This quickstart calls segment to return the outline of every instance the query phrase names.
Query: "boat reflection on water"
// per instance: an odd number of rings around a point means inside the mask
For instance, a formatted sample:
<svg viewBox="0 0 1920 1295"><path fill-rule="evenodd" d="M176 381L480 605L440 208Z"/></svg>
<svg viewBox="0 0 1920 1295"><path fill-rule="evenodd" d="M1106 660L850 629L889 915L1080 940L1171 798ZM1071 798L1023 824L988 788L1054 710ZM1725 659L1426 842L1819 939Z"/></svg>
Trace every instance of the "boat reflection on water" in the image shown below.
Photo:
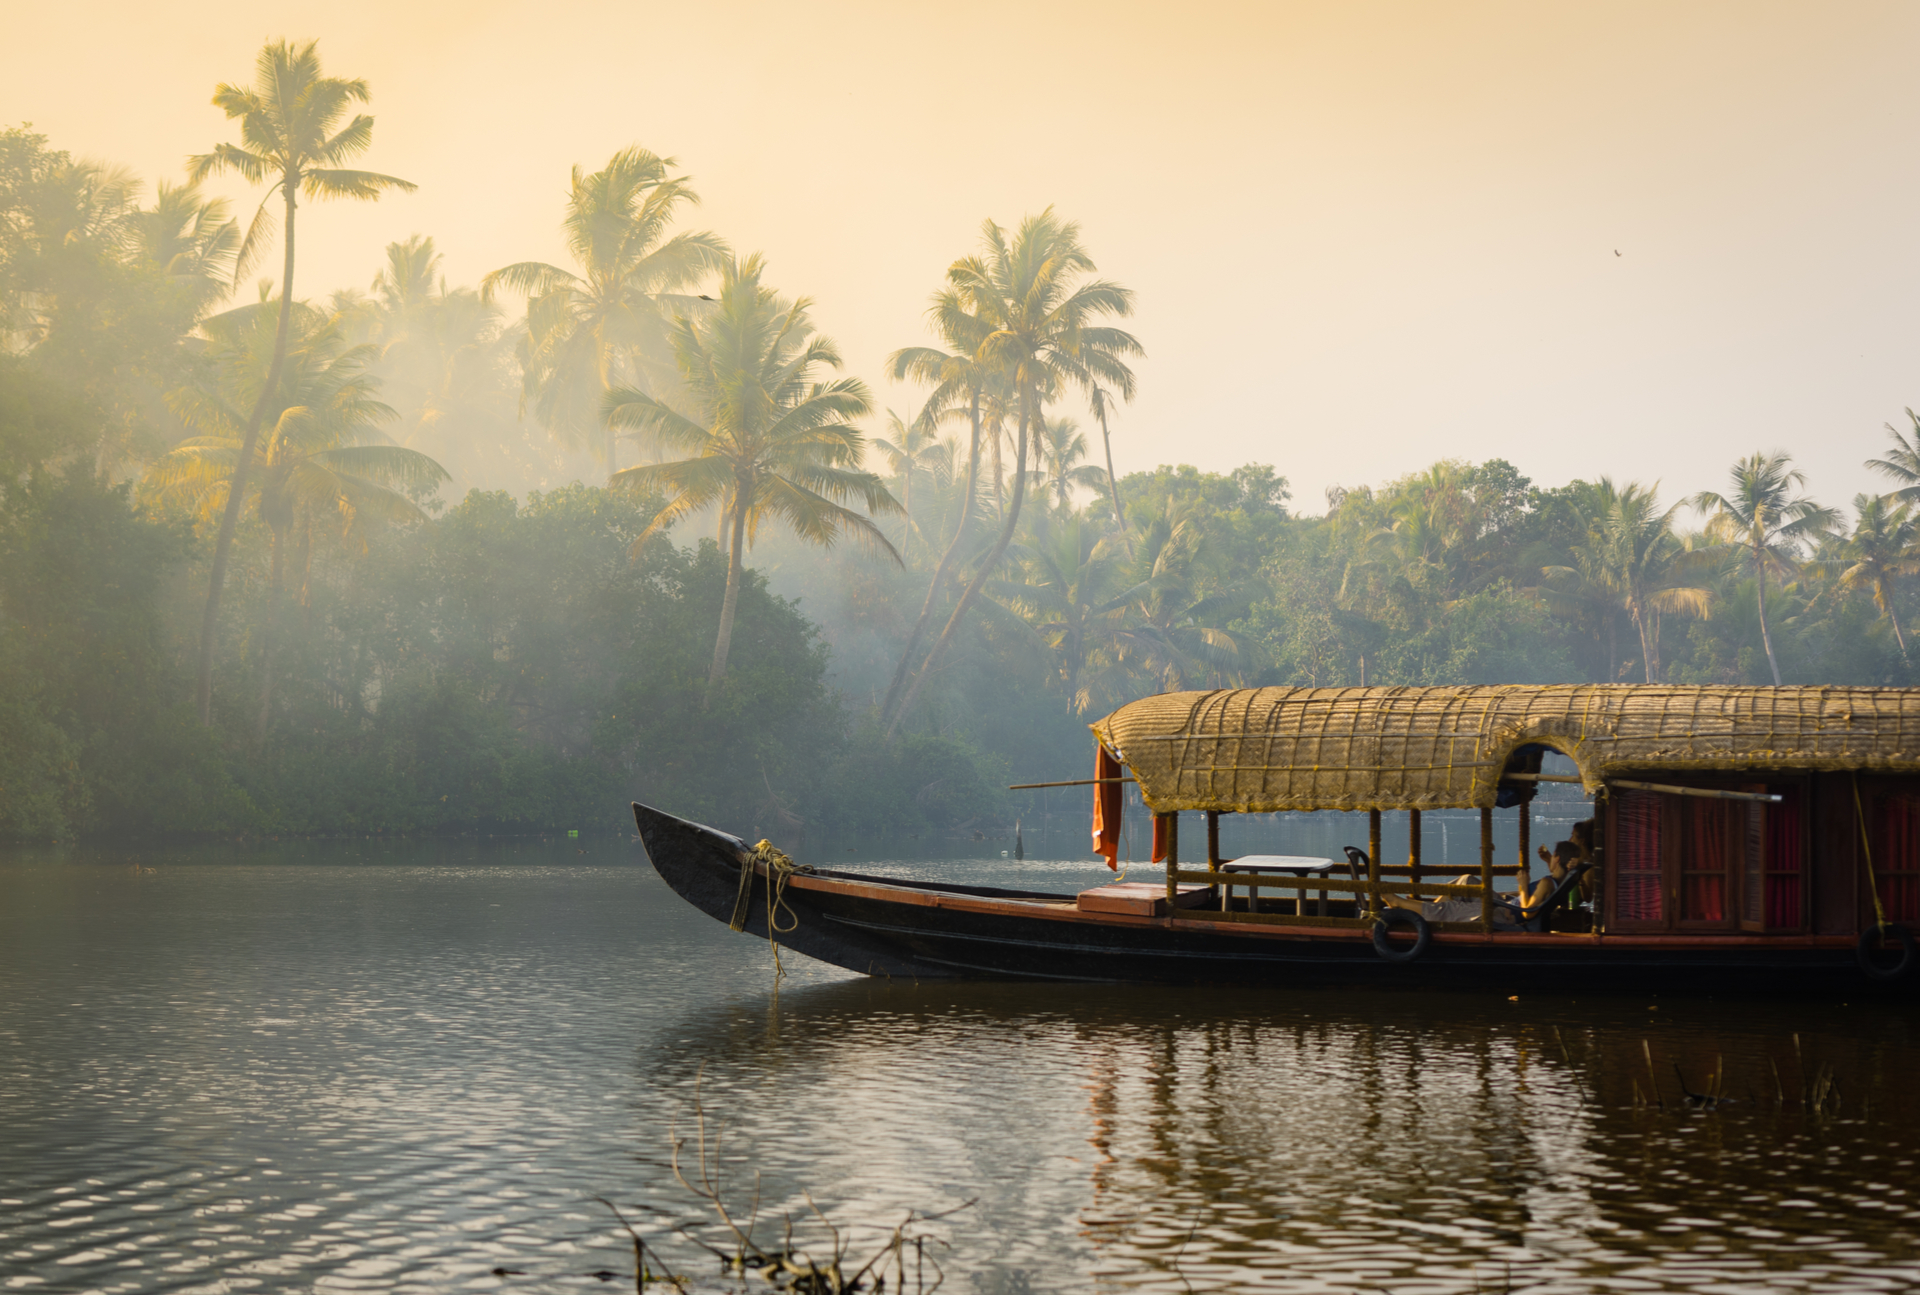
<svg viewBox="0 0 1920 1295"><path fill-rule="evenodd" d="M760 1176L763 1216L805 1212L804 1187L831 1217L877 1235L906 1209L939 1210L979 1198L950 1222L951 1265L977 1289L1229 1289L1258 1280L1279 1290L1497 1290L1545 1283L1572 1290L1631 1275L1638 1289L1693 1288L1706 1281L1785 1289L1865 1278L1906 1286L1920 1281L1912 1077L1920 1066L1911 1013L1898 1007L1468 996L861 980L803 985L666 1032L682 1040L644 1060L641 1090L663 1095L641 1122L649 1137L686 1112L697 1076L714 1123L725 1121L727 1169L744 1199ZM663 1148L640 1145L641 1160L664 1171Z"/></svg>

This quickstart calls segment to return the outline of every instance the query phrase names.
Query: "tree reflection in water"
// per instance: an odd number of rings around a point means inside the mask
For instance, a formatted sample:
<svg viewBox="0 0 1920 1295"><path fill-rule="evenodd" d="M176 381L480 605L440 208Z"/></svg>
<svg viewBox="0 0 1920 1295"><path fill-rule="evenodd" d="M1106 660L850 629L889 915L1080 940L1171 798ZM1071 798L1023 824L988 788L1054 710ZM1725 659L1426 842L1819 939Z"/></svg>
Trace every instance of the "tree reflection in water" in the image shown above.
<svg viewBox="0 0 1920 1295"><path fill-rule="evenodd" d="M912 1202L931 1209L978 1192L982 1204L953 1228L956 1266L980 1289L1103 1287L1302 1290L1586 1290L1625 1280L1639 1289L1694 1288L1704 1281L1792 1289L1863 1277L1920 1282L1910 1080L1920 1059L1909 1013L1897 1007L1594 998L1505 1000L1421 993L1273 994L1226 989L857 981L806 986L766 1005L741 1004L643 1067L663 1117L701 1067L709 1093L728 1092L736 1171L759 1173L776 1202L810 1185L844 1216L882 1221ZM1824 1113L1802 1109L1817 1074L1829 1067L1841 1102ZM1701 1092L1718 1068L1726 1102L1709 1110L1688 1106L1680 1082Z"/></svg>

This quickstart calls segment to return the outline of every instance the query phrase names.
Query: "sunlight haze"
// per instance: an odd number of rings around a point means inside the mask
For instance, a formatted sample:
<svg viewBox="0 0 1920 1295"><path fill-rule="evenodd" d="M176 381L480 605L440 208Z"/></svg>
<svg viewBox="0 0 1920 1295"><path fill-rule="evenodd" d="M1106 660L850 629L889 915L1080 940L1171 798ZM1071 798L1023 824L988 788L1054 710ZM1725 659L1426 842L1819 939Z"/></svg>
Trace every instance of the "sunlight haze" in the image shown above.
<svg viewBox="0 0 1920 1295"><path fill-rule="evenodd" d="M1320 512L1327 484L1378 483L1443 457L1505 457L1540 482L1608 472L1663 480L1667 497L1723 483L1726 463L1756 449L1790 448L1821 496L1836 503L1873 484L1860 465L1920 394L1913 372L1915 153L1920 121L1908 84L1920 13L1903 5L978 5L959 11L895 5L277 5L270 11L216 0L195 24L137 5L23 9L0 56L0 121L27 121L76 154L130 163L151 183L231 132L207 97L216 81L248 79L260 38L319 37L330 67L370 80L378 130L364 165L418 182L416 195L320 207L303 226L301 295L365 286L387 243L416 232L434 236L455 284L517 259L563 259L558 228L570 161L592 168L630 142L676 158L705 201L685 222L769 257L771 283L815 299L819 323L886 405L906 411L916 397L879 381L886 353L927 339L921 313L947 262L969 251L984 217L1010 224L1050 204L1079 223L1103 273L1137 291L1140 397L1114 424L1119 471L1178 461L1221 472L1249 459L1275 463L1303 511ZM258 195L228 178L218 185L250 210ZM85 73L53 50L87 49Z"/></svg>

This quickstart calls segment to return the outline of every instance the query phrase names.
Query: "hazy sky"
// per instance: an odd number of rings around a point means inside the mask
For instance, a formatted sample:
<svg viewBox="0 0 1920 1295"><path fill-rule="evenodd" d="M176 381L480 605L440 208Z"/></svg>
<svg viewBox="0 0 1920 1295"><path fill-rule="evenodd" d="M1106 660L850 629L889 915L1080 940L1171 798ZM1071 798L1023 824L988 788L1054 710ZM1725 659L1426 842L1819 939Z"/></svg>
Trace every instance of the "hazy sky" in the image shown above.
<svg viewBox="0 0 1920 1295"><path fill-rule="evenodd" d="M1103 273L1137 290L1140 398L1114 425L1120 471L1176 460L1224 471L1250 458L1275 463L1311 513L1329 483L1379 482L1442 457L1506 457L1543 484L1599 474L1663 482L1668 496L1722 483L1731 459L1756 449L1790 449L1828 503L1874 485L1860 465L1920 398L1916 146L1920 141L1920 7L1910 3L1102 4L545 4L199 3L190 11L122 2L12 10L0 56L0 122L31 121L59 146L163 176L234 130L207 100L217 80L247 80L262 39L319 37L328 71L371 79L377 127L366 165L419 182L417 195L305 210L301 294L368 284L387 242L418 231L434 235L458 284L514 259L555 259L568 169L635 142L678 159L706 200L693 220L769 257L773 283L818 300L817 319L887 403L906 412L913 394L876 381L887 351L923 341L923 306L949 260L972 249L982 218L1010 223L1049 204L1079 222Z"/></svg>

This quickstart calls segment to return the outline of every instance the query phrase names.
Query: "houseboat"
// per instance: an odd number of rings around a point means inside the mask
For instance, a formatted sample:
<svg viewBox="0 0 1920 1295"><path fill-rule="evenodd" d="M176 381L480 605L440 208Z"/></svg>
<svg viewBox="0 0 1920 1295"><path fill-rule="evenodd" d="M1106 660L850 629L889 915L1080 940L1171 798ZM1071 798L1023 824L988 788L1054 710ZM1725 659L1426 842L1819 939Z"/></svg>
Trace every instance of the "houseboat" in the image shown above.
<svg viewBox="0 0 1920 1295"><path fill-rule="evenodd" d="M1093 725L1095 770L1093 788L1092 848L1115 866L1127 783L1152 816L1154 879L1066 894L896 879L797 864L780 851L635 803L640 837L656 869L679 895L734 928L853 972L889 976L1500 988L1504 991L1665 991L1913 995L1919 982L1911 929L1920 922L1920 688L1569 685L1246 689L1163 694L1125 705ZM1364 812L1368 831L1333 860L1220 854L1222 815ZM1479 864L1463 873L1423 860L1421 814L1438 810L1478 810ZM1533 801L1542 782L1576 782L1591 801L1592 817L1530 860ZM1382 817L1406 815L1409 845L1405 861L1382 860ZM1499 813L1517 815L1517 855L1496 859L1493 828ZM1566 756L1576 773L1542 773L1550 752Z"/></svg>

